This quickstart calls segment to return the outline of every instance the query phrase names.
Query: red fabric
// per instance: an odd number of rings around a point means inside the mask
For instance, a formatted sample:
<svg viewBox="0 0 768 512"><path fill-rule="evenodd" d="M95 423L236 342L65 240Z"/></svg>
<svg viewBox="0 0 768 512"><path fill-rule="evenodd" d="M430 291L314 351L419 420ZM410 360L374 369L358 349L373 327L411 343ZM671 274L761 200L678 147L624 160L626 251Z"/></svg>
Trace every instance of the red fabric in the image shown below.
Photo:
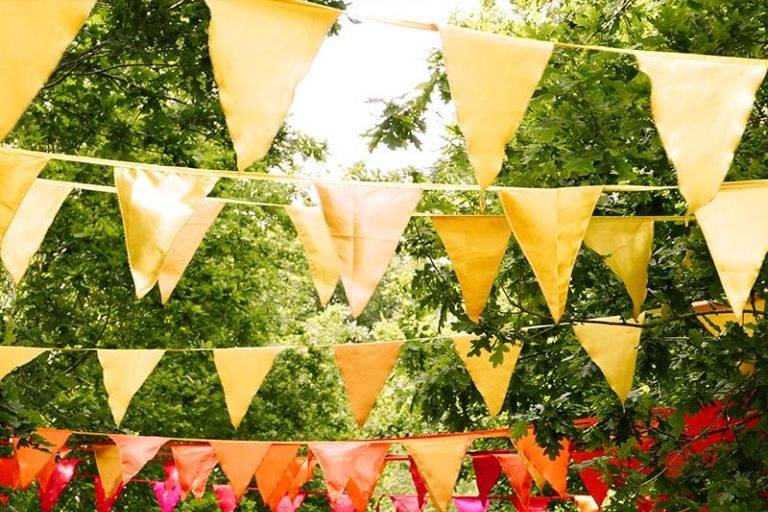
<svg viewBox="0 0 768 512"><path fill-rule="evenodd" d="M231 486L227 485L214 485L214 490L217 502L219 507L222 512L235 512L237 505L237 499Z"/></svg>
<svg viewBox="0 0 768 512"><path fill-rule="evenodd" d="M50 473L46 475L44 484L39 477L38 484L38 489L40 504L40 508L42 512L51 512L62 494L74 476L76 467L80 461L79 459L66 459L54 464Z"/></svg>
<svg viewBox="0 0 768 512"><path fill-rule="evenodd" d="M537 496L531 498L527 506L528 507L522 510L527 510L527 512L546 512L549 505L553 498L547 497Z"/></svg>
<svg viewBox="0 0 768 512"><path fill-rule="evenodd" d="M479 455L473 456L472 461L478 489L478 494L480 499L486 501L488 497L499 478L502 472L501 466L498 460L494 455L488 454Z"/></svg>
<svg viewBox="0 0 768 512"><path fill-rule="evenodd" d="M7 457L3 458L0 458L0 486L9 487L15 489L19 488L19 467L15 457Z"/></svg>
<svg viewBox="0 0 768 512"><path fill-rule="evenodd" d="M532 478L528 470L526 462L517 454L501 454L495 455L510 483L515 493L520 506L516 506L516 508L522 508L529 502L532 483Z"/></svg>
<svg viewBox="0 0 768 512"><path fill-rule="evenodd" d="M425 483L419 472L416 464L412 457L409 457L409 468L417 495L418 508L421 509L426 505L426 498L428 491Z"/></svg>
<svg viewBox="0 0 768 512"><path fill-rule="evenodd" d="M97 475L94 480L95 497L97 512L111 512L113 506L121 494L124 488L124 484L121 481L110 498L106 498L105 493L100 479Z"/></svg>
<svg viewBox="0 0 768 512"><path fill-rule="evenodd" d="M579 475L585 487L589 493L595 500L600 507L608 494L609 486L605 481L601 472L591 467L587 467L578 471ZM591 451L573 452L571 454L572 460L578 464L589 461L604 455L604 450L600 449Z"/></svg>

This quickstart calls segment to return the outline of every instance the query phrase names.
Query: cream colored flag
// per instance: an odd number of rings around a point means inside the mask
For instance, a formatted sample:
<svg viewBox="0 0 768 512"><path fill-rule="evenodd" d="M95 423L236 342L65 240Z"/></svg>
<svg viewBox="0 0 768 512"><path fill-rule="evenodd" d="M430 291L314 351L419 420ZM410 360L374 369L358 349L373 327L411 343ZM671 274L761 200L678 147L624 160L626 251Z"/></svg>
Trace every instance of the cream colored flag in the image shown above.
<svg viewBox="0 0 768 512"><path fill-rule="evenodd" d="M501 202L513 232L539 283L555 323L559 322L566 305L571 274L592 214L602 190L602 185L553 189L505 189L500 192Z"/></svg>
<svg viewBox="0 0 768 512"><path fill-rule="evenodd" d="M477 337L470 335L452 336L455 350L464 364L474 383L487 405L491 416L497 416L502 408L507 393L511 378L515 369L522 347L522 343L515 345L508 345L509 350L505 352L502 363L496 366L491 362L491 352L483 350L477 357L469 355L473 347L473 341Z"/></svg>
<svg viewBox="0 0 768 512"><path fill-rule="evenodd" d="M745 128L755 99L755 95L768 69L768 63L759 60L684 54L651 52L635 52L640 70L649 76L652 85L651 96L652 113L660 136L669 158L676 169L680 191L688 204L689 211L694 212L709 202L717 192L727 173Z"/></svg>
<svg viewBox="0 0 768 512"><path fill-rule="evenodd" d="M0 4L0 60L0 131L0 139L4 138L11 130L55 69L66 49L79 31L97 0L3 0Z"/></svg>
<svg viewBox="0 0 768 512"><path fill-rule="evenodd" d="M95 460L105 497L109 498L113 495L122 481L123 470L120 449L113 443L108 445L93 445Z"/></svg>
<svg viewBox="0 0 768 512"><path fill-rule="evenodd" d="M166 351L159 349L144 350L140 349L133 350L129 349L114 350L110 349L97 349L97 355L103 370L103 378L108 397L108 402L116 425L120 425L132 398L152 372Z"/></svg>
<svg viewBox="0 0 768 512"><path fill-rule="evenodd" d="M257 347L255 348L241 348L219 349L213 350L214 361L224 392L227 407L233 426L238 428L248 409L255 395L272 367L275 359L283 349L282 347Z"/></svg>
<svg viewBox="0 0 768 512"><path fill-rule="evenodd" d="M0 243L0 253L3 263L18 286L30 264L32 258L37 251L61 206L74 187L70 185L37 180L31 187L23 199L17 210Z"/></svg>
<svg viewBox="0 0 768 512"><path fill-rule="evenodd" d="M623 404L631 391L642 330L640 326L645 316L641 314L636 322L630 319L626 320L626 325L610 325L606 323L576 323L572 326L577 338L592 360L602 371L611 389L616 393ZM598 321L617 323L623 322L620 316L614 317L594 319Z"/></svg>
<svg viewBox="0 0 768 512"><path fill-rule="evenodd" d="M467 315L472 321L477 322L485 307L500 265L507 248L511 232L508 222L503 216L432 216L431 220L441 240L452 263L463 294Z"/></svg>
<svg viewBox="0 0 768 512"><path fill-rule="evenodd" d="M505 158L505 147L515 135L553 51L554 43L516 38L447 25L439 28L442 41L444 62L459 125L466 141L467 151L479 185L483 190L493 183Z"/></svg>
<svg viewBox="0 0 768 512"><path fill-rule="evenodd" d="M142 298L149 292L158 280L164 263L176 238L193 215L197 207L218 181L216 177L204 177L126 168L114 168L114 175L120 209L123 220L129 262L136 290L137 297Z"/></svg>
<svg viewBox="0 0 768 512"><path fill-rule="evenodd" d="M40 355L48 351L48 349L32 347L10 346L4 345L0 347L0 379L2 379L14 370L30 362Z"/></svg>
<svg viewBox="0 0 768 512"><path fill-rule="evenodd" d="M266 155L273 139L282 125L293 100L295 88L307 72L327 33L340 14L338 10L312 3L295 0L284 1L266 0L206 0L211 13L209 31L209 49L215 78L218 85L220 100L238 159L238 167L241 171Z"/></svg>
<svg viewBox="0 0 768 512"><path fill-rule="evenodd" d="M725 186L711 202L696 212L696 218L703 233L727 298L736 317L741 317L744 305L748 300L768 249L768 185L763 184Z"/></svg>
<svg viewBox="0 0 768 512"><path fill-rule="evenodd" d="M584 244L604 258L607 265L623 282L633 304L633 315L636 319L640 315L647 293L648 267L652 253L654 221L650 218L614 217L593 217L584 238Z"/></svg>
<svg viewBox="0 0 768 512"><path fill-rule="evenodd" d="M24 198L42 170L48 164L48 159L42 157L22 155L0 149L0 241L3 238Z"/></svg>
<svg viewBox="0 0 768 512"><path fill-rule="evenodd" d="M420 198L421 192L418 188L395 188L371 185L345 185L317 184L317 189L324 216L338 257L342 282L354 317L358 317L366 306L393 257L401 236Z"/></svg>
<svg viewBox="0 0 768 512"><path fill-rule="evenodd" d="M326 306L333 294L340 278L339 264L332 239L322 211L319 207L297 207L291 206L285 208L293 223L302 243L312 278L322 306Z"/></svg>

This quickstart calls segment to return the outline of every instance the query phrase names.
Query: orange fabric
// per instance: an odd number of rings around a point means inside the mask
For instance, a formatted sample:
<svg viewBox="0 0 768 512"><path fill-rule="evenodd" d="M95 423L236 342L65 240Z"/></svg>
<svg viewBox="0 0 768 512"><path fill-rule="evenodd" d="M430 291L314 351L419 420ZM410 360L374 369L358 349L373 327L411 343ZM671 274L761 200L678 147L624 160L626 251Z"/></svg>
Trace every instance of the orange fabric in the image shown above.
<svg viewBox="0 0 768 512"><path fill-rule="evenodd" d="M266 503L271 510L275 510L286 495L290 498L289 491L291 490L293 481L296 476L301 471L301 457L295 457L288 466L286 470L282 474L280 479L272 493L269 499Z"/></svg>
<svg viewBox="0 0 768 512"><path fill-rule="evenodd" d="M532 479L525 460L517 454L500 454L495 456L500 464L502 469L519 500L525 505L529 502L532 483Z"/></svg>
<svg viewBox="0 0 768 512"><path fill-rule="evenodd" d="M109 436L119 449L122 472L122 483L127 484L143 467L147 462L154 458L158 451L169 439L162 437L148 437L124 435L111 435Z"/></svg>
<svg viewBox="0 0 768 512"><path fill-rule="evenodd" d="M520 454L534 469L540 473L557 493L563 497L567 496L567 480L570 457L569 446L569 441L565 439L561 441L561 449L557 457L553 460L549 456L536 442L535 435L532 428L528 433L514 442L516 448Z"/></svg>
<svg viewBox="0 0 768 512"><path fill-rule="evenodd" d="M72 433L70 431L50 429L38 429L34 433L45 440L51 446L40 445L38 449L26 446L22 447L16 447L15 454L19 470L19 484L21 488L25 489L33 482L35 478L50 462L54 460L56 454L66 443Z"/></svg>
<svg viewBox="0 0 768 512"><path fill-rule="evenodd" d="M255 476L259 492L265 504L269 501L281 480L292 463L295 459L300 445L275 444L270 447L255 472Z"/></svg>
<svg viewBox="0 0 768 512"><path fill-rule="evenodd" d="M334 505L341 496L349 481L355 464L359 457L367 450L369 443L361 442L322 442L320 443L310 443L309 447L311 451L317 458L323 473L323 477L326 483L329 502Z"/></svg>
<svg viewBox="0 0 768 512"><path fill-rule="evenodd" d="M116 445L112 444L106 445L95 445L93 449L97 468L104 496L108 499L118 493L122 487L122 468L120 450Z"/></svg>
<svg viewBox="0 0 768 512"><path fill-rule="evenodd" d="M288 489L288 496L292 501L297 496L302 486L313 478L314 474L314 468L317 464L317 459L310 457L297 458L298 468L292 479Z"/></svg>
<svg viewBox="0 0 768 512"><path fill-rule="evenodd" d="M385 457L390 447L390 443L371 443L362 455L357 459L350 477L347 489L350 498L357 512L364 512L366 509L376 487L377 483L386 463Z"/></svg>
<svg viewBox="0 0 768 512"><path fill-rule="evenodd" d="M238 441L210 441L209 443L214 449L222 470L227 477L238 501L245 494L257 468L264 458L270 447L270 443L262 442Z"/></svg>
<svg viewBox="0 0 768 512"><path fill-rule="evenodd" d="M179 483L182 501L191 491L197 500L201 499L204 493L208 478L217 463L215 452L212 447L200 445L192 445L188 446L176 446L172 447L172 452L175 466L178 472Z"/></svg>

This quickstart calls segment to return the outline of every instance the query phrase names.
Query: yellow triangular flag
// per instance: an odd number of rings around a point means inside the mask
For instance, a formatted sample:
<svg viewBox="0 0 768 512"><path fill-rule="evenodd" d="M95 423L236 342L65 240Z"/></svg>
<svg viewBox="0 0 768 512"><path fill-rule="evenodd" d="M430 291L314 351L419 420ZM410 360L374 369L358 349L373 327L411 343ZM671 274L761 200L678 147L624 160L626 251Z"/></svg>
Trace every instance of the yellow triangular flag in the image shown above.
<svg viewBox="0 0 768 512"><path fill-rule="evenodd" d="M593 217L584 238L584 244L601 256L605 258L605 262L612 271L622 280L633 303L633 315L636 319L640 313L647 294L648 266L652 253L654 222L652 218L611 217Z"/></svg>
<svg viewBox="0 0 768 512"><path fill-rule="evenodd" d="M285 1L263 0L206 0L211 12L211 22L209 28L209 49L215 78L219 88L220 100L238 159L238 168L242 170L265 156L291 105L296 87L308 70L328 31L336 21L340 11L320 5L296 0Z"/></svg>
<svg viewBox="0 0 768 512"><path fill-rule="evenodd" d="M501 411L511 378L516 366L518 358L523 344L509 345L509 350L505 352L502 363L496 367L491 361L491 352L483 350L479 356L469 356L473 346L472 342L477 337L469 335L452 336L455 349L464 364L474 383L487 405L491 415L496 416Z"/></svg>
<svg viewBox="0 0 768 512"><path fill-rule="evenodd" d="M276 357L284 349L281 347L258 347L254 348L241 348L217 349L213 351L214 362L223 388L227 407L233 426L238 428L262 382L270 370Z"/></svg>
<svg viewBox="0 0 768 512"><path fill-rule="evenodd" d="M149 292L158 280L161 269L175 239L192 216L198 204L211 190L217 181L217 177L204 177L125 168L114 168L114 175L121 214L123 219L128 257L135 286L137 297L141 298Z"/></svg>
<svg viewBox="0 0 768 512"><path fill-rule="evenodd" d="M104 349L97 349L97 355L103 370L103 378L108 397L108 401L115 423L119 426L126 412L132 398L152 372L166 351L159 349L144 350L140 349L133 350L129 349L120 350Z"/></svg>
<svg viewBox="0 0 768 512"><path fill-rule="evenodd" d="M22 155L0 150L0 241L3 238L25 196L34 183L36 178L49 161L44 157Z"/></svg>
<svg viewBox="0 0 768 512"><path fill-rule="evenodd" d="M34 255L37 251L62 204L73 188L71 185L42 181L35 181L19 206L0 244L0 253L3 263L17 285L20 283Z"/></svg>
<svg viewBox="0 0 768 512"><path fill-rule="evenodd" d="M751 299L744 306L744 311L740 317L735 316L729 306L715 303L711 301L699 301L692 304L694 312L698 313L698 319L708 332L714 336L718 336L726 330L726 325L731 322L743 325L744 330L747 335L751 337L754 331L754 326L761 316L760 313L765 311L765 300L756 296L754 299L754 307Z"/></svg>
<svg viewBox="0 0 768 512"><path fill-rule="evenodd" d="M166 303L182 276L210 227L216 219L226 203L205 198L199 202L192 215L182 228L172 243L170 250L164 260L158 276L158 286L160 290L162 304Z"/></svg>
<svg viewBox="0 0 768 512"><path fill-rule="evenodd" d="M736 317L741 317L744 305L748 299L768 249L768 186L763 184L743 186L739 185L724 187L710 203L696 212L696 218L703 233L727 298Z"/></svg>
<svg viewBox="0 0 768 512"><path fill-rule="evenodd" d="M345 185L317 184L317 190L325 219L334 244L340 267L341 278L354 318L361 314L386 270L394 254L401 236L420 198L421 192L418 188L392 188L370 185Z"/></svg>
<svg viewBox="0 0 768 512"><path fill-rule="evenodd" d="M396 362L403 343L401 340L391 342L337 345L333 347L336 360L342 378L353 415L360 428L364 425L370 412L374 405L377 398Z"/></svg>
<svg viewBox="0 0 768 512"><path fill-rule="evenodd" d="M439 236L452 263L463 294L467 315L472 321L477 322L486 305L493 284L508 244L511 232L508 222L503 216L484 216L432 216L431 220Z"/></svg>
<svg viewBox="0 0 768 512"><path fill-rule="evenodd" d="M623 405L631 389L635 370L637 356L642 330L638 325L642 325L644 315L641 314L636 322L630 319L626 321L627 325L613 325L597 323L576 323L572 325L577 338L592 360L602 371L611 389L616 393ZM617 323L622 322L621 317L608 317L594 320Z"/></svg>
<svg viewBox="0 0 768 512"><path fill-rule="evenodd" d="M302 243L314 285L317 291L321 303L324 307L333 295L340 276L339 263L330 233L321 209L317 207L291 207L285 208L295 227L298 235Z"/></svg>
<svg viewBox="0 0 768 512"><path fill-rule="evenodd" d="M427 438L407 440L402 442L408 453L414 460L422 477L428 489L433 506L440 512L447 512L454 486L460 470L465 453L475 438L471 434L466 435L454 435L443 437Z"/></svg>
<svg viewBox="0 0 768 512"><path fill-rule="evenodd" d="M680 192L687 201L689 211L694 212L709 202L717 192L727 173L751 112L756 93L768 69L768 63L759 60L684 54L649 52L636 52L640 70L650 77L652 88L651 95L652 113L664 147L676 170Z"/></svg>
<svg viewBox="0 0 768 512"><path fill-rule="evenodd" d="M10 346L0 346L0 380L17 368L30 362L40 355L48 351L48 349L32 347Z"/></svg>
<svg viewBox="0 0 768 512"><path fill-rule="evenodd" d="M501 168L505 155L505 146L514 136L522 120L531 98L540 80L554 48L554 43L515 38L448 25L439 27L442 41L444 62L459 125L466 141L468 156L481 189L485 189L493 183Z"/></svg>
<svg viewBox="0 0 768 512"><path fill-rule="evenodd" d="M513 232L537 279L555 323L559 322L566 305L571 274L594 208L602 191L602 185L553 189L505 189L500 192L501 202Z"/></svg>
<svg viewBox="0 0 768 512"><path fill-rule="evenodd" d="M0 140L11 130L55 69L67 47L77 34L97 0L34 0L3 0L0 4L0 46L3 50L0 55Z"/></svg>
<svg viewBox="0 0 768 512"><path fill-rule="evenodd" d="M111 497L115 492L122 481L122 462L119 448L113 444L107 445L93 445L96 465L104 492L106 498Z"/></svg>

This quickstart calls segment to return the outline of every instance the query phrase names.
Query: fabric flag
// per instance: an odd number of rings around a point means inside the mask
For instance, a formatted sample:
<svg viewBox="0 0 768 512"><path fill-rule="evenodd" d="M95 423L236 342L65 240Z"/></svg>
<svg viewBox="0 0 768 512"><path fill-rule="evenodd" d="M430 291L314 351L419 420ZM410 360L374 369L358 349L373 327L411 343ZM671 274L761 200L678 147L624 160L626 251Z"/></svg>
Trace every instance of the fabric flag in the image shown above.
<svg viewBox="0 0 768 512"><path fill-rule="evenodd" d="M454 497L453 502L458 512L485 512L488 508L489 502L478 497Z"/></svg>
<svg viewBox="0 0 768 512"><path fill-rule="evenodd" d="M428 490L423 478L419 472L417 465L413 457L409 456L409 470L417 496L419 507L423 509L427 501Z"/></svg>
<svg viewBox="0 0 768 512"><path fill-rule="evenodd" d="M623 405L631 389L636 365L637 356L642 330L641 326L645 315L641 315L637 321L630 319L625 320L626 325L613 325L598 323L573 323L573 329L577 338L592 360L602 371L611 389L616 393ZM622 323L622 317L616 317L594 319L599 322L605 322Z"/></svg>
<svg viewBox="0 0 768 512"><path fill-rule="evenodd" d="M337 365L339 369L353 415L358 425L362 427L365 423L370 413L396 362L403 343L402 341L337 345L333 347Z"/></svg>
<svg viewBox="0 0 768 512"><path fill-rule="evenodd" d="M597 504L594 498L591 496L573 495L573 499L579 512L597 512L601 509Z"/></svg>
<svg viewBox="0 0 768 512"><path fill-rule="evenodd" d="M331 512L355 512L355 508L351 499L348 494L342 494L339 498L335 503L330 503L330 497L329 499L329 503L331 506Z"/></svg>
<svg viewBox="0 0 768 512"><path fill-rule="evenodd" d="M8 487L12 489L18 489L20 485L19 480L20 476L19 473L19 466L15 457L0 457L0 486Z"/></svg>
<svg viewBox="0 0 768 512"><path fill-rule="evenodd" d="M123 485L122 479L123 471L120 450L116 445L110 444L106 445L96 445L93 447L94 451L95 460L99 476L97 478L98 483L97 488L97 497L100 489L105 499L116 497ZM111 506L105 510L110 510Z"/></svg>
<svg viewBox="0 0 768 512"><path fill-rule="evenodd" d="M288 496L294 498L298 495L302 486L314 477L314 469L317 464L317 458L312 457L310 452L308 457L297 458L297 463L298 467L292 479L288 489Z"/></svg>
<svg viewBox="0 0 768 512"><path fill-rule="evenodd" d="M164 481L154 481L151 483L158 504L162 512L173 512L178 504L181 500L181 491L179 483L179 475L173 461L167 461L164 465L164 471L166 478Z"/></svg>
<svg viewBox="0 0 768 512"><path fill-rule="evenodd" d="M502 473L502 469L498 460L494 455L488 454L476 455L472 457L473 468L475 473L476 482L478 490L478 495L480 499L487 502L488 497Z"/></svg>
<svg viewBox="0 0 768 512"><path fill-rule="evenodd" d="M474 439L473 435L458 435L454 436L404 440L402 442L409 454L415 461L428 489L433 506L440 512L446 512L450 502L453 489L460 470L465 453Z"/></svg>
<svg viewBox="0 0 768 512"><path fill-rule="evenodd" d="M274 512L295 512L301 505L306 497L306 493L299 493L296 497L292 499L288 496L284 496L278 504Z"/></svg>
<svg viewBox="0 0 768 512"><path fill-rule="evenodd" d="M118 450L121 469L121 479L122 483L127 485L133 477L139 473L146 463L153 459L161 448L170 439L163 437L151 437L113 434L108 436L115 444Z"/></svg>
<svg viewBox="0 0 768 512"><path fill-rule="evenodd" d="M112 508L124 489L124 485L122 482L118 482L111 494L108 494L103 487L101 478L97 475L94 479L95 500L97 512L111 512Z"/></svg>
<svg viewBox="0 0 768 512"><path fill-rule="evenodd" d="M21 155L0 149L0 240L2 240L24 198L35 182L37 177L49 161L45 157ZM14 17L10 16L1 20L0 25L6 21L12 21ZM9 4L0 3L0 13ZM0 80L8 78L6 73ZM0 39L4 34L0 30ZM0 95L0 104L3 101ZM0 133L0 139L2 139L2 133ZM4 111L0 107L0 112Z"/></svg>
<svg viewBox="0 0 768 512"><path fill-rule="evenodd" d="M641 71L650 77L651 85L651 106L655 123L665 149L676 170L680 192L687 202L690 212L695 212L715 196L728 171L750 115L757 91L768 69L768 64L758 60L683 54L640 51L635 53Z"/></svg>
<svg viewBox="0 0 768 512"><path fill-rule="evenodd" d="M337 503L349 481L357 460L362 456L369 447L369 443L361 442L322 442L320 443L310 443L309 448L318 460L323 473L323 477L326 484L327 492L330 503Z"/></svg>
<svg viewBox="0 0 768 512"><path fill-rule="evenodd" d="M588 186L553 189L504 189L500 194L502 205L513 232L537 279L555 323L559 323L566 305L571 274L592 214L602 190L602 186Z"/></svg>
<svg viewBox="0 0 768 512"><path fill-rule="evenodd" d="M162 269L175 241L195 212L196 208L212 189L217 181L217 177L205 177L117 167L113 170L120 210L122 216L129 262L138 298L144 297L157 282Z"/></svg>
<svg viewBox="0 0 768 512"><path fill-rule="evenodd" d="M228 479L232 489L238 501L245 493L257 469L270 447L270 443L246 441L208 441L216 453L221 469Z"/></svg>
<svg viewBox="0 0 768 512"><path fill-rule="evenodd" d="M299 490L310 477L314 466L310 466L310 458L295 457L282 474L278 475L280 478L270 495L269 500L265 502L271 510L275 511L284 496L293 498L299 494Z"/></svg>
<svg viewBox="0 0 768 512"><path fill-rule="evenodd" d="M214 485L214 491L219 508L223 512L233 512L237 509L237 504L239 500L231 486L227 485Z"/></svg>
<svg viewBox="0 0 768 512"><path fill-rule="evenodd" d="M482 396L492 416L496 416L501 411L507 392L512 375L514 371L522 348L522 344L510 344L501 364L495 367L491 359L492 352L482 350L478 356L469 355L473 347L473 341L477 337L470 335L452 336L455 350L467 369L476 387Z"/></svg>
<svg viewBox="0 0 768 512"><path fill-rule="evenodd" d="M759 319L758 315L765 310L765 300L758 297L753 297L745 304L743 313L741 318L736 317L728 306L708 301L699 301L692 304L694 312L699 314L697 317L700 322L711 335L718 336L725 331L728 323L742 324L747 335L751 337L754 332L754 326Z"/></svg>
<svg viewBox="0 0 768 512"><path fill-rule="evenodd" d="M550 497L538 496L531 498L531 499L526 509L524 509L528 512L546 512L548 509L550 504L554 499Z"/></svg>
<svg viewBox="0 0 768 512"><path fill-rule="evenodd" d="M171 448L174 462L178 472L181 495L181 500L185 499L188 493L192 492L196 499L201 499L205 491L205 487L209 476L217 463L217 460L214 449L208 445L189 445L187 446L174 446Z"/></svg>
<svg viewBox="0 0 768 512"><path fill-rule="evenodd" d="M529 432L514 442L515 447L519 453L533 469L539 473L561 497L567 497L567 479L570 456L569 453L570 447L570 443L567 439L563 439L560 443L561 449L558 455L555 459L551 459L544 449L536 443L535 435L532 428L529 428Z"/></svg>
<svg viewBox="0 0 768 512"><path fill-rule="evenodd" d="M330 300L337 286L340 276L339 262L331 236L322 211L319 207L296 207L292 206L284 208L291 219L303 246L313 282L318 294L321 305L325 307Z"/></svg>
<svg viewBox="0 0 768 512"><path fill-rule="evenodd" d="M377 485L380 476L386 464L386 456L390 447L390 443L381 442L377 443L371 443L361 455L357 458L348 482L347 488L347 492L356 511L361 512L365 511Z"/></svg>
<svg viewBox="0 0 768 512"><path fill-rule="evenodd" d="M366 306L395 253L400 238L420 198L421 192L418 188L391 188L372 185L350 185L316 184L318 196L337 256L343 285L354 317L358 317Z"/></svg>
<svg viewBox="0 0 768 512"><path fill-rule="evenodd" d="M395 508L396 512L421 512L422 508L423 508L417 496L390 496L390 500L391 499Z"/></svg>
<svg viewBox="0 0 768 512"><path fill-rule="evenodd" d="M79 459L65 459L52 464L52 470L48 476L44 486L38 477L38 492L41 512L51 512L66 488L74 476L76 467L80 461Z"/></svg>
<svg viewBox="0 0 768 512"><path fill-rule="evenodd" d="M308 70L327 33L339 16L340 11L305 1L237 0L206 0L211 13L209 31L209 52L222 106L238 160L238 169L243 170L266 155L273 139L282 125L292 103L295 89Z"/></svg>
<svg viewBox="0 0 768 512"><path fill-rule="evenodd" d="M638 318L647 294L648 268L652 252L654 229L654 220L649 218L613 217L593 217L584 238L584 244L589 248L604 258L606 264L623 282L633 304L633 318Z"/></svg>
<svg viewBox="0 0 768 512"><path fill-rule="evenodd" d="M97 355L103 370L103 378L108 397L108 402L116 425L120 426L131 400L157 365L165 353L164 349L153 349L149 350L143 349L97 349Z"/></svg>
<svg viewBox="0 0 768 512"><path fill-rule="evenodd" d="M554 43L509 37L448 25L439 27L443 49L443 57L459 126L465 138L469 159L474 169L476 179L481 189L485 189L492 184L499 172L505 157L505 147L513 138L522 120L531 98L540 80L554 48Z"/></svg>
<svg viewBox="0 0 768 512"><path fill-rule="evenodd" d="M258 489L264 503L268 503L275 492L284 476L296 458L300 445L296 444L272 444L254 473Z"/></svg>
<svg viewBox="0 0 768 512"><path fill-rule="evenodd" d="M64 201L74 187L43 181L35 181L22 200L0 243L0 256L5 267L9 272L15 284L19 285L30 264L32 258L39 248L48 230Z"/></svg>
<svg viewBox="0 0 768 512"><path fill-rule="evenodd" d="M78 33L97 0L71 0L64 2L57 0L4 0L0 5L0 48L4 49L0 57L0 69L5 70L0 76L0 141L10 132L55 69L66 49Z"/></svg>
<svg viewBox="0 0 768 512"><path fill-rule="evenodd" d="M31 347L11 346L0 346L0 380L10 373L14 370L30 362L40 355L49 351L47 349Z"/></svg>
<svg viewBox="0 0 768 512"><path fill-rule="evenodd" d="M492 286L495 280L502 260L506 251L511 233L509 225L504 216L493 216L480 215L476 216L432 216L431 220L453 265L463 295L467 316L476 324L487 303Z"/></svg>
<svg viewBox="0 0 768 512"><path fill-rule="evenodd" d="M54 461L56 455L59 451L66 443L72 433L66 430L44 429L36 429L34 435L41 438L45 442L36 447L18 445L18 442L14 444L14 451L19 470L19 485L22 489L26 489L35 479L40 472L49 464Z"/></svg>
<svg viewBox="0 0 768 512"><path fill-rule="evenodd" d="M520 502L523 506L527 505L530 499L531 488L532 484L532 478L529 471L527 462L518 454L501 454L495 455L500 464L503 471Z"/></svg>
<svg viewBox="0 0 768 512"><path fill-rule="evenodd" d="M272 367L275 359L284 348L278 347L258 347L254 348L241 348L219 349L212 350L215 364L224 392L226 404L233 427L238 428L248 409L255 395Z"/></svg>
<svg viewBox="0 0 768 512"><path fill-rule="evenodd" d="M601 473L597 469L587 466L578 471L580 477L585 487L598 506L602 506L609 492L609 487L605 482ZM604 450L598 448L598 450L579 452L571 452L572 459L575 463L580 464L587 462L604 455Z"/></svg>
<svg viewBox="0 0 768 512"><path fill-rule="evenodd" d="M764 207L768 200L768 185L739 185L724 187L710 203L696 212L696 218L703 233L726 295L734 314L739 319L742 315L744 305L748 300L768 249L768 212Z"/></svg>

